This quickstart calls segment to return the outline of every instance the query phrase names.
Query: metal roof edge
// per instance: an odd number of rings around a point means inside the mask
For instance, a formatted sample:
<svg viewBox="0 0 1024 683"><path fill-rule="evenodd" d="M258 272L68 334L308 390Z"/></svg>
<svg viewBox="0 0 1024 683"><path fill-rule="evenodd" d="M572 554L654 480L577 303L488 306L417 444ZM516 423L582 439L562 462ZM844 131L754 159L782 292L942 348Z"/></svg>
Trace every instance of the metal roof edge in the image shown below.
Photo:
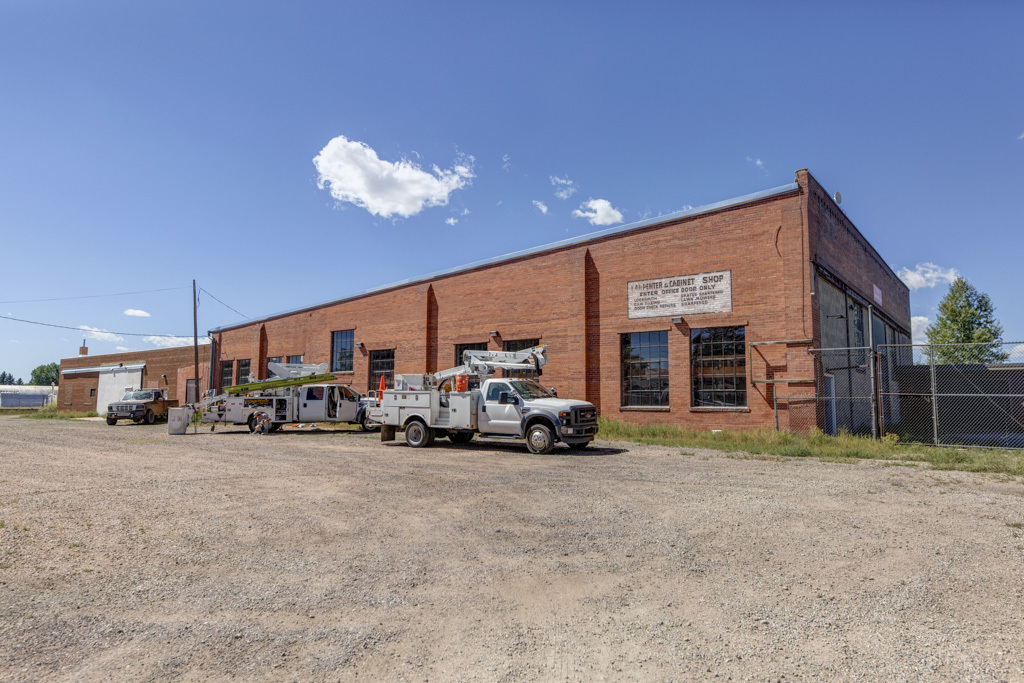
<svg viewBox="0 0 1024 683"><path fill-rule="evenodd" d="M799 183L793 182L788 184L717 202L656 217L649 220L643 220L525 249L413 278L398 281L372 288L343 297L258 317L243 322L210 329L208 334L226 331L255 323L345 302L354 299L455 274L498 263L584 243L649 227L674 220L698 216L799 190Z"/></svg>
<svg viewBox="0 0 1024 683"><path fill-rule="evenodd" d="M61 374L78 374L94 372L102 372L118 370L134 370L146 367L146 362L129 365L120 365L98 366L82 368L70 368L65 370L61 370Z"/></svg>

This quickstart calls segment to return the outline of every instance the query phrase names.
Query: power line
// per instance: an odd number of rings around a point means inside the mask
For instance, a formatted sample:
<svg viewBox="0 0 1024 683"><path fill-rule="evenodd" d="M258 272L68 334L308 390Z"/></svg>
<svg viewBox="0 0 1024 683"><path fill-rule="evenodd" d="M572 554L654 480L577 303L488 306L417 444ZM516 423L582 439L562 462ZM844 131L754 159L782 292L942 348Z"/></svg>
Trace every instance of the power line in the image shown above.
<svg viewBox="0 0 1024 683"><path fill-rule="evenodd" d="M81 327L74 327L47 323L22 319L10 316L0 315L0 318L36 325L65 329L88 333L93 332L123 336L154 337L188 337L192 335L159 334L118 332L105 330L97 330Z"/></svg>
<svg viewBox="0 0 1024 683"><path fill-rule="evenodd" d="M33 303L42 302L62 301L95 298L100 298L132 295L171 291L186 289L188 287L175 287L169 288L108 294L88 295L69 297L49 298L25 300L0 301L0 304Z"/></svg>
<svg viewBox="0 0 1024 683"><path fill-rule="evenodd" d="M204 292L216 301L248 321L251 318L233 308L222 301L213 295L207 290L206 290L201 287L200 286L199 291Z"/></svg>

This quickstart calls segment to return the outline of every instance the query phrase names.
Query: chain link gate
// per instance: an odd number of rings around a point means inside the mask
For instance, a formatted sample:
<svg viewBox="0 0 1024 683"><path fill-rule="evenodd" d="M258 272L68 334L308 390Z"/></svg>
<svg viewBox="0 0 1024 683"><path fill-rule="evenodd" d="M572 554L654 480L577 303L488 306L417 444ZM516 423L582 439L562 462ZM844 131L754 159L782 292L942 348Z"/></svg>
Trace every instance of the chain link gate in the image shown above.
<svg viewBox="0 0 1024 683"><path fill-rule="evenodd" d="M1000 343L930 345L924 344L878 346L879 395L883 433L898 435L900 442L913 442L937 445L1009 448L1024 449L1024 343Z"/></svg>
<svg viewBox="0 0 1024 683"><path fill-rule="evenodd" d="M875 387L876 378L872 351L868 346L836 349L807 349L813 368L813 378L808 377L806 382L791 384L776 384L771 388L776 427L786 431L805 432L814 427L829 435L847 433L870 437L878 434L879 425Z"/></svg>

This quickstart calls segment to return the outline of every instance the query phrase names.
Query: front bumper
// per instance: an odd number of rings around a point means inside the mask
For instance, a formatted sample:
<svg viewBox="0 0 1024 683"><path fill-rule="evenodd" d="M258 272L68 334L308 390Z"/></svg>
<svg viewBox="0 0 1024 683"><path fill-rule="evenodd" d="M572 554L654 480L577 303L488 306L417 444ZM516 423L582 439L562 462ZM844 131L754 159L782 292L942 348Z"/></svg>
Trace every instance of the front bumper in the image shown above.
<svg viewBox="0 0 1024 683"><path fill-rule="evenodd" d="M567 437L575 439L591 437L595 437L598 432L598 425L578 426L571 426L561 425L559 428L559 437Z"/></svg>
<svg viewBox="0 0 1024 683"><path fill-rule="evenodd" d="M144 408L143 410L119 411L108 411L107 416L108 418L121 419L129 419L138 420L143 418L146 412Z"/></svg>

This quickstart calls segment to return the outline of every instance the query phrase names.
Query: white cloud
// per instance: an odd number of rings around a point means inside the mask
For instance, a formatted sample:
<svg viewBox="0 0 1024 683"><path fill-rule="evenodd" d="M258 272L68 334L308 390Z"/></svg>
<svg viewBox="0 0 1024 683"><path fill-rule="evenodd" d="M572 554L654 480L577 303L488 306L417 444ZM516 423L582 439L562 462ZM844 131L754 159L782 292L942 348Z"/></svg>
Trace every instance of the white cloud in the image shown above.
<svg viewBox="0 0 1024 683"><path fill-rule="evenodd" d="M591 199L581 204L580 209L572 211L573 218L586 218L593 225L598 225L603 226L621 222L623 219L623 214L612 206L606 199ZM586 207L587 211L583 210Z"/></svg>
<svg viewBox="0 0 1024 683"><path fill-rule="evenodd" d="M460 215L465 216L470 214L471 213L469 209L468 208L464 208L461 213Z"/></svg>
<svg viewBox="0 0 1024 683"><path fill-rule="evenodd" d="M763 161L759 158L753 158L747 155L746 160L752 164L758 169L763 171L765 170Z"/></svg>
<svg viewBox="0 0 1024 683"><path fill-rule="evenodd" d="M1018 136L1018 140L1024 140L1024 132L1023 132Z"/></svg>
<svg viewBox="0 0 1024 683"><path fill-rule="evenodd" d="M337 136L328 143L313 160L318 173L318 188L328 188L332 196L338 201L351 203L365 209L373 215L388 218L394 216L409 217L419 213L426 207L447 205L450 195L455 191L469 185L473 175L473 156L459 155L451 169L443 170L434 165L431 173L424 170L416 163L408 159L392 162L380 159L375 151L364 143Z"/></svg>
<svg viewBox="0 0 1024 683"><path fill-rule="evenodd" d="M449 225L449 226L453 226L457 224L459 222L459 218L450 217L445 220L445 223Z"/></svg>
<svg viewBox="0 0 1024 683"><path fill-rule="evenodd" d="M911 337L913 343L927 343L927 339L925 333L926 328L932 323L929 318L925 316L912 316L911 321L912 334Z"/></svg>
<svg viewBox="0 0 1024 683"><path fill-rule="evenodd" d="M97 328L91 327L84 325L80 325L78 328L87 332L86 337L99 341L112 342L120 342L124 341L124 338L116 334Z"/></svg>
<svg viewBox="0 0 1024 683"><path fill-rule="evenodd" d="M537 200L533 200L533 205L545 215L547 214L549 209L545 203L541 201Z"/></svg>
<svg viewBox="0 0 1024 683"><path fill-rule="evenodd" d="M511 160L511 156L506 153L503 157L503 164L502 168L507 172L509 172L512 166Z"/></svg>
<svg viewBox="0 0 1024 683"><path fill-rule="evenodd" d="M150 317L149 313L145 311L137 309L126 309L123 314L127 316L140 317Z"/></svg>
<svg viewBox="0 0 1024 683"><path fill-rule="evenodd" d="M960 275L955 268L942 268L930 262L918 264L913 270L902 268L897 273L898 277L913 291L926 287L930 288L942 283L951 283Z"/></svg>
<svg viewBox="0 0 1024 683"><path fill-rule="evenodd" d="M680 211L688 211L693 209L694 207L693 206L688 204L684 204L679 210Z"/></svg>
<svg viewBox="0 0 1024 683"><path fill-rule="evenodd" d="M115 348L116 351L127 352L125 351L130 351L131 349L127 347L118 345Z"/></svg>
<svg viewBox="0 0 1024 683"><path fill-rule="evenodd" d="M193 337L161 336L147 336L142 339L148 343L161 348L167 348L189 346L193 345ZM198 344L205 344L210 343L210 337L198 337Z"/></svg>
<svg viewBox="0 0 1024 683"><path fill-rule="evenodd" d="M550 183L557 188L553 195L559 198L565 200L572 196L578 189L578 187L575 182L568 178L559 178L555 176L550 176Z"/></svg>

